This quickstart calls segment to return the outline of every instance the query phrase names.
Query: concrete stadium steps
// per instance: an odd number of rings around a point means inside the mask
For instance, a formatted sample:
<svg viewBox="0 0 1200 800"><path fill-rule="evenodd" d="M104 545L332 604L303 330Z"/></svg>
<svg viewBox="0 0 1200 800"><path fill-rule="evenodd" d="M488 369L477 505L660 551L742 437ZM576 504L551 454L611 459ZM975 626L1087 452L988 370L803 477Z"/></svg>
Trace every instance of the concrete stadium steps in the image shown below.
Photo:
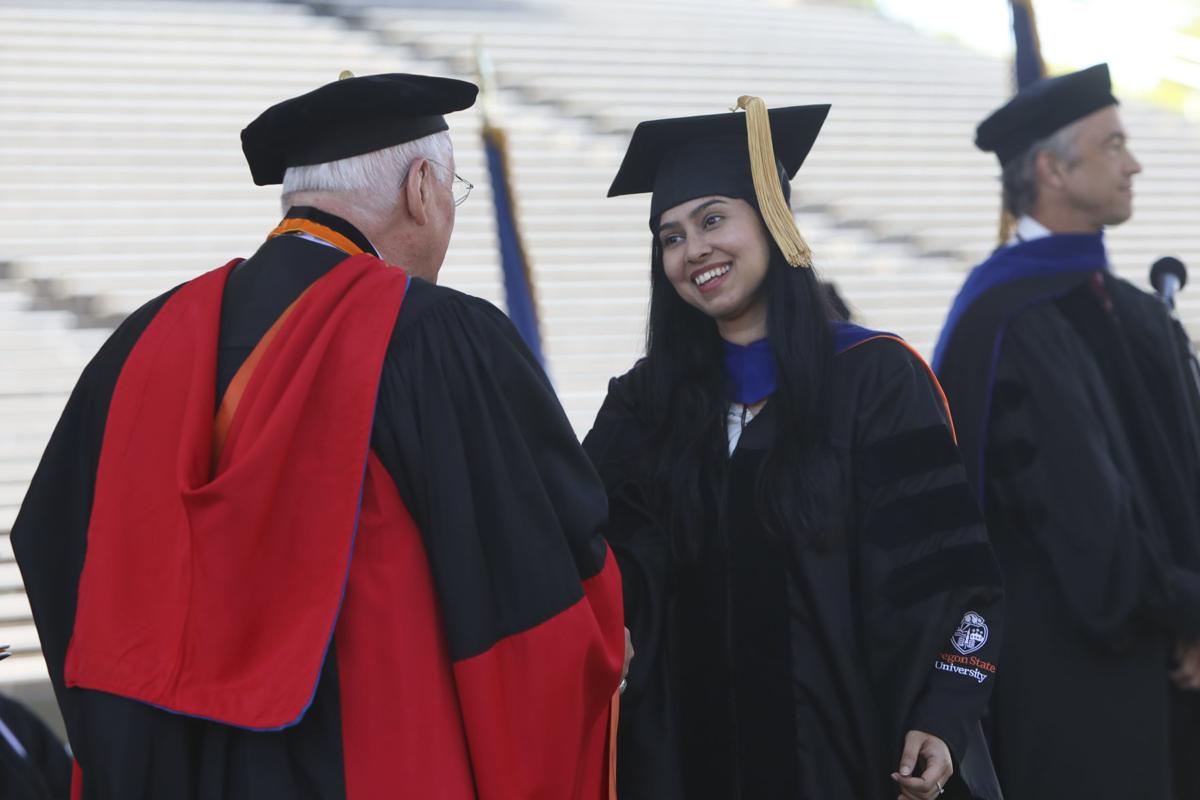
<svg viewBox="0 0 1200 800"><path fill-rule="evenodd" d="M70 58L51 63L0 58L0 86L18 87L31 131L0 153L0 176L35 204L40 219L14 221L19 230L0 230L8 245L26 256L13 272L43 293L67 299L97 315L125 313L184 278L250 249L262 232L257 222L275 200L269 190L244 189L245 167L228 146L230 134L270 99L263 83L284 94L313 84L279 59L292 45L274 40L247 57L257 80L228 82L235 57L223 46L210 51L175 44L184 39L205 41L213 18L171 5L161 7L186 21L160 36L159 3L126 33L115 32L115 10L54 27L73 47ZM591 401L571 410L577 427L589 420L603 392L603 377L623 370L638 355L645 310L647 243L644 200L602 200L626 137L598 135L593 115L576 122L562 115L562 104L539 105L538 92L575 80L580 91L606 91L595 70L607 70L627 79L637 72L678 78L680 54L646 46L653 39L631 27L611 42L581 46L563 26L528 25L524 20L500 25L527 37L508 48L535 61L542 73L503 98L501 118L509 131L523 227L542 295L550 370L563 392L587 394L575 384L592 385ZM473 115L455 115L459 170L481 187L462 211L444 276L446 282L499 301L496 277L490 222L486 195ZM885 252L864 232L835 233L837 219L814 227L817 216L803 222L823 268L849 295L859 291L851 274L870 270L898 276L929 267L914 253L897 247ZM582 328L603 330L614 318L639 332L608 358L613 368L589 377L562 347L561 376L556 340ZM770 51L774 71L809 70L821 61L828 85L869 85L864 70L843 60L833 67L825 55L783 46ZM55 235L55 201L82 208L98 193L106 198L105 212L49 253L43 242ZM557 274L588 274L599 252L604 254L603 273L635 276L621 285L593 288L598 304L569 287L552 289ZM417 49L425 53L459 20L454 13L406 11L400 16L418 28ZM860 103L854 131L895 136L892 118L877 108L890 99L880 92ZM202 214L219 236L189 238L169 220L175 202ZM288 19L287 35L307 43L346 34L341 25ZM836 9L814 37L827 45L849 35L842 12ZM759 69L761 54L715 51L715 66ZM80 98L68 82L74 69L99 62L88 97ZM879 293L849 298L874 325L904 321L873 310ZM106 146L89 159L90 142L74 133L77 124L88 125ZM919 119L911 141L945 128L943 119ZM915 54L903 69L917 71L930 56L919 47L900 43ZM871 39L885 50L897 46L886 22ZM44 21L34 14L19 22L34 42ZM801 207L822 206L802 184L796 196ZM326 62L328 71L346 64L342 45ZM95 43L87 33L96 24L110 34ZM470 52L471 39L450 39L461 54ZM754 31L770 13L734 30ZM583 313L598 314L596 326L580 321ZM535 12L543 22L556 17L544 9ZM401 58L410 62L413 47L403 46ZM717 89L734 90L735 75ZM544 70L550 59L561 60L554 70ZM561 324L551 308L565 309ZM579 30L578 20L568 20L567 29ZM942 59L962 54L950 47ZM848 38L862 43L862 29ZM142 200L160 203L150 212ZM622 85L622 95L641 96ZM128 253L135 239L140 252Z"/></svg>
<svg viewBox="0 0 1200 800"><path fill-rule="evenodd" d="M277 188L250 187L237 144L238 130L269 103L328 81L346 67L360 73L419 69L374 46L371 35L348 32L334 20L316 18L301 8L267 4L237 4L237 26L229 26L228 9L190 3L45 4L0 2L0 180L10 201L0 200L0 257L10 261L7 284L37 295L42 301L100 316L125 314L185 278L251 252L278 216ZM463 236L449 252L443 281L495 301L501 299L488 187L479 180L474 209L459 215ZM39 369L14 372L15 384L65 391L73 381L68 370ZM460 138L477 142L478 120L468 114L454 119ZM473 171L482 165L479 147L459 147L458 162Z"/></svg>
<svg viewBox="0 0 1200 800"><path fill-rule="evenodd" d="M84 365L110 331L73 328L73 316L60 312L40 312L30 309L30 298L24 293L0 290L0 456L0 643L9 644L13 655L0 664L0 686L26 695L26 687L44 685L46 670L8 535L30 480L69 393Z"/></svg>
<svg viewBox="0 0 1200 800"><path fill-rule="evenodd" d="M760 93L773 105L810 102L833 102L830 119L795 184L802 203L825 209L836 219L860 222L880 239L903 238L921 252L951 253L962 271L985 256L993 243L998 212L998 169L991 157L975 152L970 144L975 124L1008 93L1008 65L949 43L930 39L865 9L812 3L784 9L707 6L703 13L686 13L676 3L606 6L600 14L589 4L559 0L539 5L556 13L516 15L474 10L378 9L361 12L391 40L465 68L475 36L483 37L502 83L520 87L523 95L592 120L599 130L625 132L642 119L696 113L713 113L741 93ZM1121 108L1136 151L1147 170L1136 182L1137 212L1133 221L1109 233L1109 244L1118 271L1143 284L1146 265L1167 251L1194 263L1200 255L1200 243L1185 226L1200 210L1194 187L1200 160L1200 128L1176 116L1128 99ZM1195 330L1200 316L1185 298L1184 318ZM341 6L370 7L369 1L341 0ZM896 205L911 207L911 213L897 212Z"/></svg>
<svg viewBox="0 0 1200 800"><path fill-rule="evenodd" d="M898 47L923 54L898 66L885 80L893 83L876 92L869 88L880 75L876 66L845 54L815 52L807 46L809 38L819 48L837 50L849 24L855 26L854 46L863 51L860 16L833 9L827 23L764 55L761 40L750 46L732 37L726 24L734 14L722 14L706 28L693 24L694 14L679 29L644 23L660 6L638 10L639 27L622 27L619 13L583 24L564 15L533 20L471 11L367 10L368 23L392 40L465 69L475 35L482 37L503 83L520 88L523 97L550 102L568 113L580 113L603 130L616 129L623 133L608 174L619 162L628 130L641 118L718 110L740 92L759 90L774 104L829 100L807 77L826 87L857 88L854 105L839 106L810 158L810 165L826 164L831 188L844 178L837 169L862 157L858 138L873 136L895 144L898 119L913 126L907 140L924 155L930 135L946 135L947 119L957 119L967 131L983 105L975 97L981 77L954 71L967 89L959 94L969 105L930 115L925 109L895 111L895 84L925 95L954 94L944 83L929 84L921 65L930 58L910 34L897 40L890 24L870 16L886 30L884 49ZM859 233L855 246L831 260L824 230L811 230L811 220L801 221L826 276L838 282L870 323L895 327L908 321L886 313L887 304L879 294L866 294L858 301L852 275L866 261L885 261L893 282L931 267L916 250L899 248L880 257L877 238ZM940 303L932 295L928 315L940 325L948 298L961 280L962 264L942 263L935 268L948 270ZM807 166L795 188L796 205L803 208L829 208L828 199L809 185ZM972 63L978 72L1000 75L1000 68L951 48L946 58ZM848 158L821 161L822 148L839 146ZM697 80L694 53L704 52L705 78ZM804 26L825 9L803 7ZM840 124L849 138L825 143ZM932 340L933 333L901 331L918 340ZM863 167L863 186L871 185L870 166ZM786 77L791 72L807 75L802 83ZM715 88L709 73L726 76ZM679 34L662 38L663 28ZM721 44L708 47L705 36ZM886 159L896 164L894 152Z"/></svg>
<svg viewBox="0 0 1200 800"><path fill-rule="evenodd" d="M46 663L41 655L37 632L31 620L31 614L19 571L14 560L8 534L0 534L0 644L9 644L12 655L0 664L0 686L8 688L47 681Z"/></svg>
<svg viewBox="0 0 1200 800"><path fill-rule="evenodd" d="M108 330L75 328L73 315L62 312L35 311L27 294L0 290L0 340L3 344L0 362L0 505L0 533L9 529L28 482L70 392L83 368L109 334Z"/></svg>

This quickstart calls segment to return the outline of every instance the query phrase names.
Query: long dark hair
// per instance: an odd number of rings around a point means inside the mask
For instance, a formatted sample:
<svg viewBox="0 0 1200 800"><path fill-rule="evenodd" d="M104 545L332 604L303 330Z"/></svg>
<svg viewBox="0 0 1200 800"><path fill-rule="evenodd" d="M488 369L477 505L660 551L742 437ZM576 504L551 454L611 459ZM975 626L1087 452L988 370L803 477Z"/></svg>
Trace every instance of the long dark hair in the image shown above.
<svg viewBox="0 0 1200 800"><path fill-rule="evenodd" d="M791 267L769 237L770 257L763 285L767 303L767 331L777 362L777 389L770 402L776 433L755 482L758 512L771 532L789 543L827 548L836 542L837 473L830 440L830 377L833 355L832 312L814 269ZM651 298L647 337L648 390L657 448L657 505L668 511L674 552L692 559L700 552L702 533L720 512L720 477L728 457L725 428L730 392L724 368L722 343L714 320L681 299L664 272L661 244L655 236L651 259Z"/></svg>

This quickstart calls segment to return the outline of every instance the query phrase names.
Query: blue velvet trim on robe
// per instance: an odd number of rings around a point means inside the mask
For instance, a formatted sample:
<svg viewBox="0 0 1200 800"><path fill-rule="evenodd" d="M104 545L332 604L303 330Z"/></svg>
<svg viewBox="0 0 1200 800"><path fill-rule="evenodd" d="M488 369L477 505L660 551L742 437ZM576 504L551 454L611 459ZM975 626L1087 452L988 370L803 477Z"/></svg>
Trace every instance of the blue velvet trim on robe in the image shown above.
<svg viewBox="0 0 1200 800"><path fill-rule="evenodd" d="M730 379L732 400L745 405L754 405L773 394L777 385L777 367L773 350L769 339L764 338L745 346L723 341L725 372ZM834 353L841 353L871 338L882 337L899 338L892 334L874 330L843 321L834 321L831 326L834 337Z"/></svg>
<svg viewBox="0 0 1200 800"><path fill-rule="evenodd" d="M724 341L724 362L727 375L729 379L732 399L736 402L746 405L752 405L766 398L774 392L777 384L777 370L773 349L768 338L763 338L746 346Z"/></svg>
<svg viewBox="0 0 1200 800"><path fill-rule="evenodd" d="M967 309L986 292L994 288L1027 278L1067 273L1085 273L1108 268L1108 262L1102 232L1092 234L1057 234L1000 248L971 272L951 307L934 352L932 366L935 372L939 370L946 346L957 324Z"/></svg>

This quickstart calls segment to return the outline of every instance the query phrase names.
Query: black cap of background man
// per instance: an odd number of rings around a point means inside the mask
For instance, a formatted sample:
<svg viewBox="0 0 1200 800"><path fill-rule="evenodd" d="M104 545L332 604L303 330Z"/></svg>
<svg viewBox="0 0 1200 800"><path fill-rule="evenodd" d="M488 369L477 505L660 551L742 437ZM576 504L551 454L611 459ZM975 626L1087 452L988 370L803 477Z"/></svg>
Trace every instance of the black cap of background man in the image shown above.
<svg viewBox="0 0 1200 800"><path fill-rule="evenodd" d="M470 107L475 101L479 88L470 82L438 77L396 73L356 77L347 77L271 106L241 132L242 147L256 185L281 184L287 168L323 163L364 154L411 141L449 129L443 115Z"/></svg>
<svg viewBox="0 0 1200 800"><path fill-rule="evenodd" d="M996 154L1002 166L1023 153L1034 143L1051 135L1062 128L1099 110L1118 102L1112 93L1108 64L1102 63L1074 73L1038 80L1024 88L1007 103L978 125L975 143L979 149Z"/></svg>

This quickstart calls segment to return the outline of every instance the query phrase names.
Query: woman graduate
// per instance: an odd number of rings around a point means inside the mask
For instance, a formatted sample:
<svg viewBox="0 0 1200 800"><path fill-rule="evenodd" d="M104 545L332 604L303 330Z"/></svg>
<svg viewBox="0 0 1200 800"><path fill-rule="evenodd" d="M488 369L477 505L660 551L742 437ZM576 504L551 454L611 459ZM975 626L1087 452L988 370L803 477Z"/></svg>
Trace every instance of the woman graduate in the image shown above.
<svg viewBox="0 0 1200 800"><path fill-rule="evenodd" d="M899 338L834 320L788 206L789 186L829 111L826 105L767 109L758 98L742 97L739 112L645 122L637 127L609 196L651 192L651 296L647 356L613 382L585 446L604 479L610 498L610 539L624 577L626 613L636 653L619 717L618 781L622 800L824 798L835 799L999 797L979 722L995 677L1002 595L997 567L959 458L944 397L924 362Z"/></svg>

